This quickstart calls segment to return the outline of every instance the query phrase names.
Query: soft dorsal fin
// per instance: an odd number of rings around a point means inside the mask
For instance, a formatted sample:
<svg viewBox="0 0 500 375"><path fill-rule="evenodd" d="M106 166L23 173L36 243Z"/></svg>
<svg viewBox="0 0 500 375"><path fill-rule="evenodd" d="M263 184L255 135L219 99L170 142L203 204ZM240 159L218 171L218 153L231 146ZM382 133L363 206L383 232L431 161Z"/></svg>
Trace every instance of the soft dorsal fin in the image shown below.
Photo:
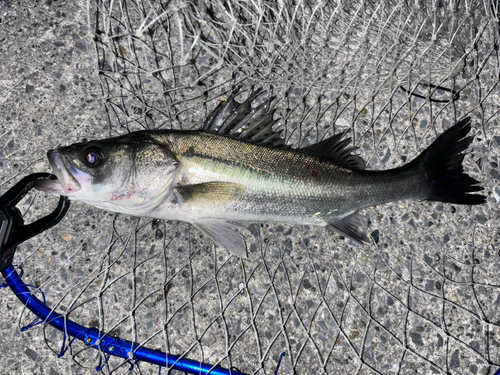
<svg viewBox="0 0 500 375"><path fill-rule="evenodd" d="M346 130L345 132L337 134L318 143L299 149L301 152L328 160L342 167L350 169L361 170L365 170L365 161L359 156L352 153L358 148L354 147L346 147L351 143L351 138L342 139L347 132Z"/></svg>
<svg viewBox="0 0 500 375"><path fill-rule="evenodd" d="M270 106L275 97L270 97L259 105L252 108L251 103L256 97L264 93L261 88L253 91L247 99L240 104L235 99L242 86L238 86L231 94L227 100L222 102L209 114L202 127L203 131L225 135L242 140L246 140L258 144L279 148L288 148L285 143L279 132L275 132L272 128L280 119L274 120L273 117L275 110L271 110Z"/></svg>

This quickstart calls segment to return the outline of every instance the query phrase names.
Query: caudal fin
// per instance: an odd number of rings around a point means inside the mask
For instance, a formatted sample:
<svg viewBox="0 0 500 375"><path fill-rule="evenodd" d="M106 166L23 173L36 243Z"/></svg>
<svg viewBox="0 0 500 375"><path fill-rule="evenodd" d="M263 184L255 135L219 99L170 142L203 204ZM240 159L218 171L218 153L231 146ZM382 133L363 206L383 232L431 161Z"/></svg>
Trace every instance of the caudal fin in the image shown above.
<svg viewBox="0 0 500 375"><path fill-rule="evenodd" d="M471 118L467 117L454 125L442 134L425 150L411 163L412 167L423 168L429 184L428 193L424 200L447 202L449 203L473 205L485 203L486 197L482 195L469 193L483 190L484 188L478 185L478 181L464 173L462 163L465 156L462 152L467 149L473 140L473 136L467 136L471 129Z"/></svg>

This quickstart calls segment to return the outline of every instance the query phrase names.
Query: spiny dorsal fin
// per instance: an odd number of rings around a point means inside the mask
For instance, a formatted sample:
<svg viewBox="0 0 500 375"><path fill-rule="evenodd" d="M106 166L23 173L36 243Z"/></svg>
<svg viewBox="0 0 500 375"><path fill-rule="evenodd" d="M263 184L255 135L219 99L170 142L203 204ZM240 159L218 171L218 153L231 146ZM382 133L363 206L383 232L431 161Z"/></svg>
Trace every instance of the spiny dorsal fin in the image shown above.
<svg viewBox="0 0 500 375"><path fill-rule="evenodd" d="M258 106L252 108L251 103L257 96L266 93L259 88L251 93L249 97L242 103L238 103L235 98L242 86L238 86L231 94L227 100L219 104L209 115L202 126L202 130L208 132L226 135L242 140L246 140L258 144L279 148L288 148L280 134L271 129L280 119L274 120L273 117L275 110L270 110L270 106L275 97L270 97Z"/></svg>
<svg viewBox="0 0 500 375"><path fill-rule="evenodd" d="M242 86L238 86L232 93L229 98L225 101L221 101L218 105L207 117L207 118L203 124L202 129L203 131L212 132L217 132L220 127L228 118L238 108L239 104L233 99L238 93L241 87Z"/></svg>
<svg viewBox="0 0 500 375"><path fill-rule="evenodd" d="M358 148L354 147L346 147L351 143L351 138L342 139L347 132L347 131L337 134L318 143L299 149L301 152L328 160L342 167L355 170L365 170L365 161L359 156L352 153Z"/></svg>

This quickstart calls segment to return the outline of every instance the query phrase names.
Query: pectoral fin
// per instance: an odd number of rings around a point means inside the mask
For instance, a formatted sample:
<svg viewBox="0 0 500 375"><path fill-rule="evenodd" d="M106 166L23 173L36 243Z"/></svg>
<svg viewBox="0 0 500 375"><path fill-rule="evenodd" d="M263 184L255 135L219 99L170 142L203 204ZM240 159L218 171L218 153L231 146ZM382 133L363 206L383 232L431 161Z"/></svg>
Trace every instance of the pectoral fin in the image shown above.
<svg viewBox="0 0 500 375"><path fill-rule="evenodd" d="M363 244L368 241L368 238L361 228L366 222L366 217L356 212L344 218L329 223L327 226L342 236L349 238L360 244Z"/></svg>
<svg viewBox="0 0 500 375"><path fill-rule="evenodd" d="M231 228L239 228L248 231L246 227L237 224L215 219L207 219L205 220L199 220L192 223L193 226L212 239L218 246L222 247L241 258L247 258L246 249L246 244L243 235L242 235Z"/></svg>
<svg viewBox="0 0 500 375"><path fill-rule="evenodd" d="M239 184L227 182L209 182L207 183L179 186L175 188L179 193L185 202L195 206L211 204L214 205L223 205L237 200L244 191L245 187Z"/></svg>

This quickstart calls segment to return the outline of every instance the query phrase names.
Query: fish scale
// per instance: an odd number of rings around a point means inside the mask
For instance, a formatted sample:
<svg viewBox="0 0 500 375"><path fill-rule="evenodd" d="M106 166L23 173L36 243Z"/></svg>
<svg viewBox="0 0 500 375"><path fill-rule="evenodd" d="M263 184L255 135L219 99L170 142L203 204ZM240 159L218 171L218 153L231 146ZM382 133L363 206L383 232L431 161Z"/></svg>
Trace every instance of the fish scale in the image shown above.
<svg viewBox="0 0 500 375"><path fill-rule="evenodd" d="M348 200L357 199L360 208L366 207L393 199L418 198L418 192L412 192L410 188L419 182L420 175L411 171L357 171L345 169L327 160L292 150L274 149L207 133L192 134L188 133L170 133L166 141L174 153L180 156L183 166L179 173L185 176L185 184L200 184L216 180L242 184L248 194L237 198L255 207L252 211L239 213L239 220L254 221L259 217L279 214L269 208L272 201L277 199L282 223L320 224L317 213L320 212L323 226L330 219L343 216L352 210L352 203ZM282 211L291 211L295 215L285 215ZM327 217L330 210L336 213ZM207 208L213 203L206 201ZM237 152L228 152L228 150L237 150ZM206 148L207 143L212 146Z"/></svg>

